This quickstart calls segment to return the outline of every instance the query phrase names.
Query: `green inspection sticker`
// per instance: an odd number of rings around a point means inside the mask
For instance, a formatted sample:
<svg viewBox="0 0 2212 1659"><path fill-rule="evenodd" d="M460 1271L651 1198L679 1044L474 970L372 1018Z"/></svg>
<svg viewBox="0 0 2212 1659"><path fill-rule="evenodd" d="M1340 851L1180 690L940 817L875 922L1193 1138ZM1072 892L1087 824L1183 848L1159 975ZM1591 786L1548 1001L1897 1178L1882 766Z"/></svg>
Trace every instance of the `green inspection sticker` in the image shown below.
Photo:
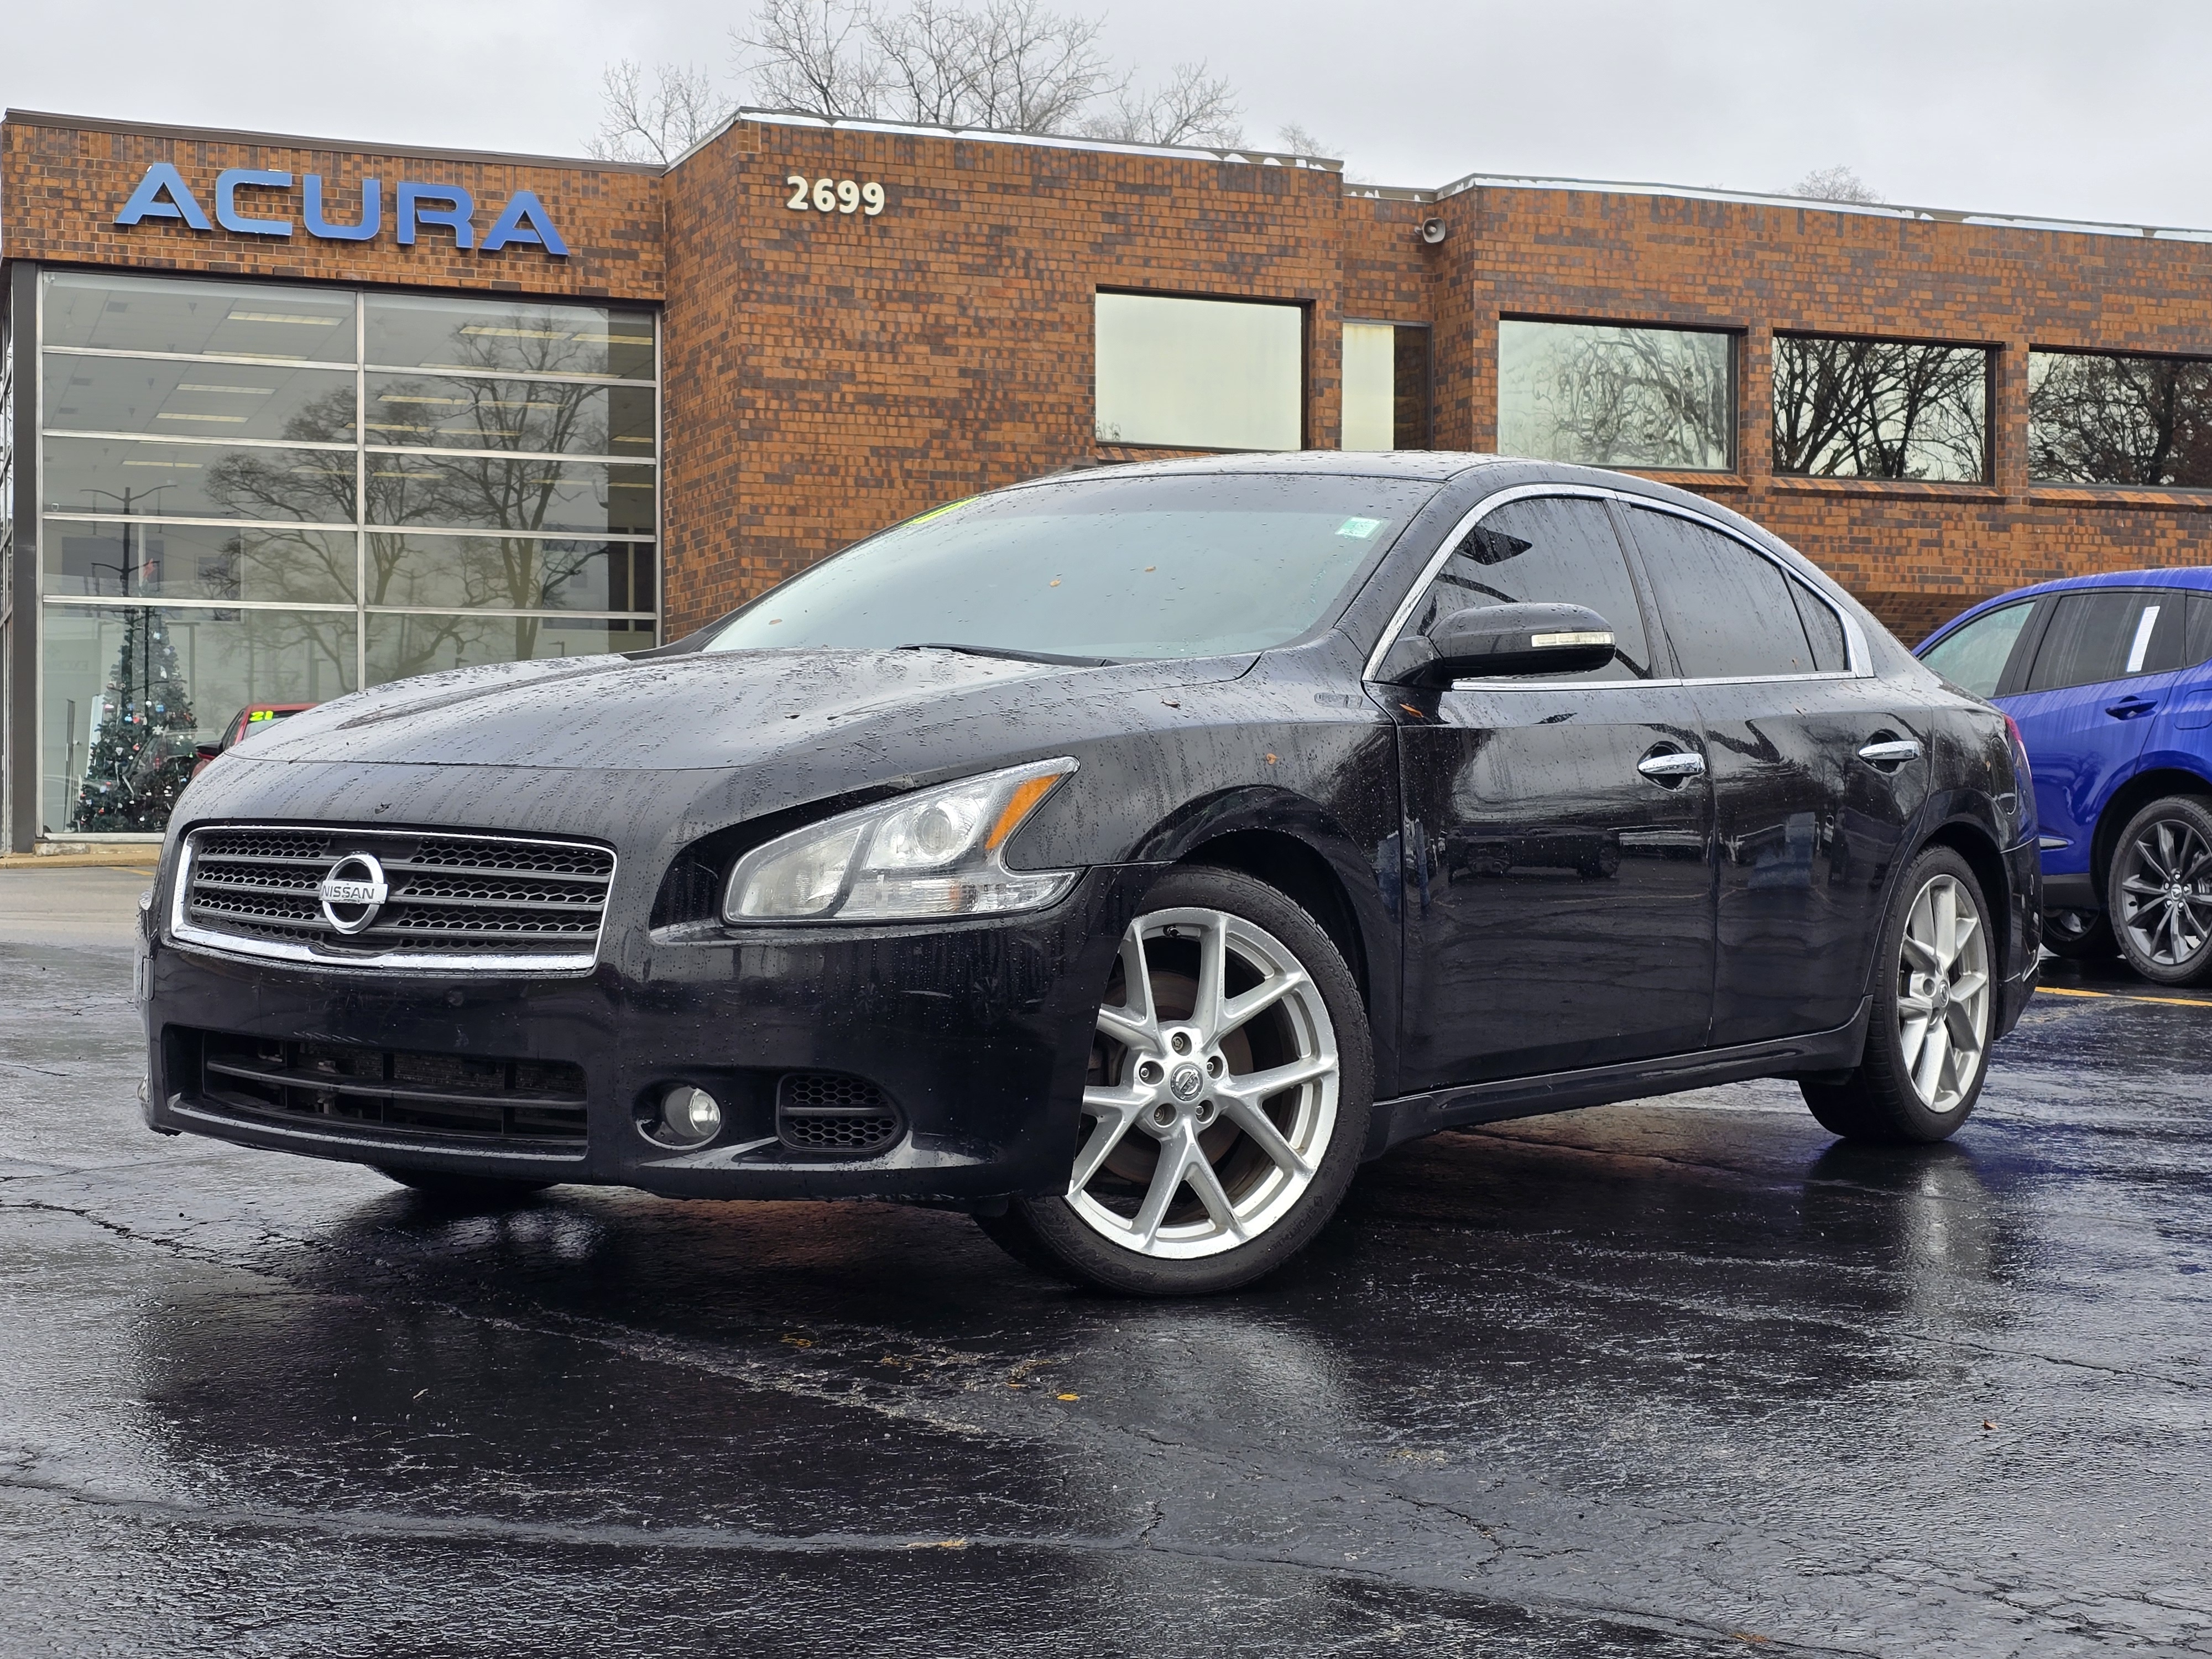
<svg viewBox="0 0 2212 1659"><path fill-rule="evenodd" d="M908 520L905 527L913 528L951 513L976 498L972 496L957 500L927 511Z"/></svg>
<svg viewBox="0 0 2212 1659"><path fill-rule="evenodd" d="M1363 539L1370 538L1388 522L1382 520L1362 517L1353 517L1345 520L1335 533L1339 536Z"/></svg>

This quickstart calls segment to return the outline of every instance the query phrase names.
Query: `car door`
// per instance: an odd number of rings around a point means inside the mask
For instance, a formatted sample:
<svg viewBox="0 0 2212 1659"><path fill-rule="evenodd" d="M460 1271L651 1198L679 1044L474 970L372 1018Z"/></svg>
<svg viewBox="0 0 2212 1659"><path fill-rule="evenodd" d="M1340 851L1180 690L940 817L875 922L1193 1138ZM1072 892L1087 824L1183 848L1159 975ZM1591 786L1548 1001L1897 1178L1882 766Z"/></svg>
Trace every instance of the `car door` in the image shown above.
<svg viewBox="0 0 2212 1659"><path fill-rule="evenodd" d="M2148 722L2150 728L2138 761L2140 766L2168 765L2212 773L2212 591L2161 590L2168 599L2184 605L2186 617L2179 663L2161 690L2159 705Z"/></svg>
<svg viewBox="0 0 2212 1659"><path fill-rule="evenodd" d="M1711 1041L1718 1048L1831 1030L1856 1017L1881 916L1887 874L1910 820L1925 797L1927 714L1899 705L1894 684L1852 670L1851 627L1838 610L1763 550L1710 522L1651 506L1623 507L1680 675L1689 684L1705 734L1716 819L1717 947Z"/></svg>
<svg viewBox="0 0 2212 1659"><path fill-rule="evenodd" d="M1607 619L1619 643L1613 662L1589 673L1468 682L1427 690L1384 683L1370 689L1399 724L1405 844L1403 1079L1408 1091L1693 1050L1704 1044L1710 1014L1712 951L1711 808L1694 707L1680 688L1653 684L1652 624L1603 498L1545 494L1507 501L1465 532L1403 613L1391 640L1419 635L1441 617L1473 605L1546 601L1585 605Z"/></svg>
<svg viewBox="0 0 2212 1659"><path fill-rule="evenodd" d="M2179 688L2185 651L2187 596L2173 590L2098 586L2061 592L2052 600L2014 692L1998 700L2019 726L2031 759L2046 877L2087 874L2097 817L2116 782L2132 772L2151 735L2156 715Z"/></svg>

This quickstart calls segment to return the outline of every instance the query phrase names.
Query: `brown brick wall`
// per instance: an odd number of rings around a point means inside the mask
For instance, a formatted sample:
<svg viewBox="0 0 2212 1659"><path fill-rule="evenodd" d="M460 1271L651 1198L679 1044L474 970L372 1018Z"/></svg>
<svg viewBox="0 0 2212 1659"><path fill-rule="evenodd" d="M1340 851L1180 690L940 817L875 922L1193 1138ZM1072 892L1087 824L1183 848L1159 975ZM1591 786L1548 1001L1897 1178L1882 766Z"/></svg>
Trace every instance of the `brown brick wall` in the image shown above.
<svg viewBox="0 0 2212 1659"><path fill-rule="evenodd" d="M338 149L251 137L129 131L94 125L61 126L12 117L0 130L0 257L236 276L435 286L586 298L659 301L664 274L659 176L641 168ZM425 226L415 246L401 247L393 237L393 196L401 180L460 185L474 196L478 240L516 189L535 191L572 252L564 260L536 247L512 246L491 253L458 251L450 230ZM289 239L192 231L178 220L148 220L125 229L112 223L151 161L173 162L212 218L216 175L231 167L288 171L296 181L289 192L256 190L240 202L257 216L291 217L296 228ZM313 172L325 178L329 216L349 223L358 216L361 179L375 176L384 185L385 231L374 240L359 243L311 239L300 226L300 177Z"/></svg>
<svg viewBox="0 0 2212 1659"><path fill-rule="evenodd" d="M1896 218L1805 206L1778 206L1600 191L1480 188L1439 204L1460 254L1437 296L1438 444L1486 448L1496 442L1495 331L1500 315L1718 326L1741 331L1738 471L1732 477L1664 475L1753 517L1818 560L1910 641L1976 599L2027 582L2094 571L2207 562L2212 556L2212 497L2149 489L2031 488L2027 479L2027 349L2032 345L2212 354L2212 246L2185 240ZM1992 486L1779 478L1771 471L1771 337L1776 330L1872 334L1998 347Z"/></svg>
<svg viewBox="0 0 2212 1659"><path fill-rule="evenodd" d="M1066 465L1136 455L1094 442L1091 387L1092 294L1100 287L1297 301L1308 307L1309 441L1334 445L1339 417L1340 185L1334 173L1005 143L744 122L668 176L667 409L670 632L682 632L869 530L931 504ZM890 204L877 218L788 210L787 174L884 182Z"/></svg>
<svg viewBox="0 0 2212 1659"><path fill-rule="evenodd" d="M669 627L680 633L874 527L938 501L1054 469L1159 453L1099 447L1091 432L1091 295L1099 287L1297 301L1308 308L1308 441L1338 441L1340 324L1346 316L1432 325L1436 444L1480 450L1496 442L1496 327L1501 315L1722 326L1740 335L1739 465L1733 476L1669 475L1771 526L1831 569L1909 638L1984 594L2060 574L2204 561L2212 552L2212 493L2031 488L2026 477L2026 353L2030 344L2212 354L2212 246L2174 240L1966 223L1592 189L1484 186L1434 202L1347 192L1331 172L1004 141L744 121L672 172L514 158L344 151L316 143L27 118L0 129L0 255L58 262L665 301ZM1770 342L1778 329L1860 332L1997 347L1994 483L1958 486L1778 478L1770 468ZM210 207L214 174L228 165L323 173L348 216L362 176L464 184L477 197L479 229L517 187L539 193L574 251L564 262L531 248L461 254L434 228L416 246L242 238L152 222L124 232L111 222L149 161L173 161ZM890 204L879 218L787 210L786 174L882 181ZM1449 229L1441 246L1420 242L1419 221L1435 214Z"/></svg>

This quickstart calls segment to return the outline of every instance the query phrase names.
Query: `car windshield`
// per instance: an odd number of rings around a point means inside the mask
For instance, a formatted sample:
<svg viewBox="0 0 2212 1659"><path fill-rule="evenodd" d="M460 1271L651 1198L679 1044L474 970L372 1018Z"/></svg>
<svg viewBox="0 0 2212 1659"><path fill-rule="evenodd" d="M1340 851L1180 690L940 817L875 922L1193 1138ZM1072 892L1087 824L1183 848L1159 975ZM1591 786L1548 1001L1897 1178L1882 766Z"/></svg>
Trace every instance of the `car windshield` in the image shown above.
<svg viewBox="0 0 2212 1659"><path fill-rule="evenodd" d="M1259 650L1297 638L1328 617L1438 485L1361 476L1215 475L1073 479L968 499L907 520L787 580L729 619L703 648L714 651L797 647L888 647L927 646L1088 660L1188 657Z"/></svg>

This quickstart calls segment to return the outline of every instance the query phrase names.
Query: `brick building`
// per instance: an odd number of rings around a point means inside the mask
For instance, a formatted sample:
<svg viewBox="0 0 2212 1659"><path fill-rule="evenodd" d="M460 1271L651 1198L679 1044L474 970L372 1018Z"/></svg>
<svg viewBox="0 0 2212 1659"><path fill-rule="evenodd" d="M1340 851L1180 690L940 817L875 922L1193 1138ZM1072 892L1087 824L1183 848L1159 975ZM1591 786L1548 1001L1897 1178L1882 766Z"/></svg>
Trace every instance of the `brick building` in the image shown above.
<svg viewBox="0 0 2212 1659"><path fill-rule="evenodd" d="M1988 592L2065 573L2197 561L2212 506L2212 246L2195 233L2025 222L1664 189L1471 177L1435 191L1346 185L1333 162L744 116L672 167L333 145L309 140L11 112L0 128L0 230L9 397L0 436L0 840L9 847L155 830L191 754L245 704L298 702L455 663L619 648L676 636L869 530L930 505L1048 471L1196 449L1427 447L1537 453L1650 472L1747 512L1818 559L1908 638Z"/></svg>

